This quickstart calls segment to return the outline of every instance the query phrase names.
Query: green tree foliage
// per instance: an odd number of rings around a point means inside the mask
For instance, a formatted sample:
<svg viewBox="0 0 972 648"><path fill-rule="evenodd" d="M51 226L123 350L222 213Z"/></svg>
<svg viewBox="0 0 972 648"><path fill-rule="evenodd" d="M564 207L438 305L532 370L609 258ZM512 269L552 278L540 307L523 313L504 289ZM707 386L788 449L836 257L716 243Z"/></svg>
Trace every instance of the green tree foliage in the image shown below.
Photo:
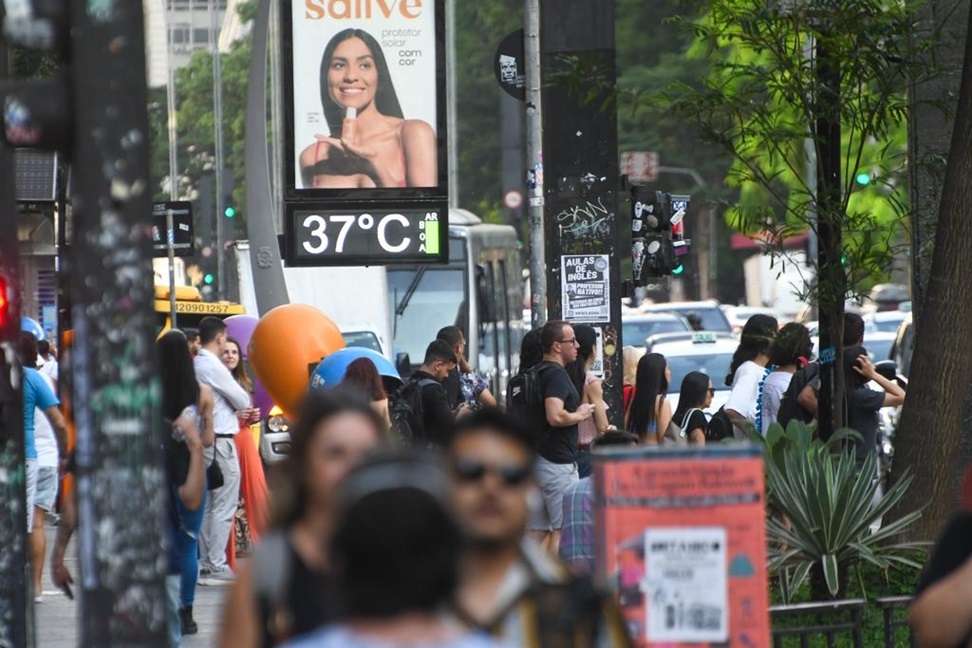
<svg viewBox="0 0 972 648"><path fill-rule="evenodd" d="M869 0L819 0L811 3L769 2L762 0L711 0L702 19L680 16L673 21L693 30L695 38L688 52L691 58L706 61L712 68L698 83L678 82L669 105L677 115L696 124L705 141L718 145L734 157L726 183L739 189L739 196L727 213L730 225L746 234L768 229L781 237L805 231L824 207L807 181L807 138L816 119L822 115L841 122L842 174L839 204L825 216L843 226L848 288L859 293L885 277L907 216L905 161L908 104L906 92L908 79L921 74L919 53L911 39L911 4ZM840 65L840 88L826 87L819 78L814 51L822 45ZM821 138L813 137L810 149L818 160L822 154ZM871 181L865 187L855 182L859 174ZM840 101L817 101L839 92Z"/></svg>

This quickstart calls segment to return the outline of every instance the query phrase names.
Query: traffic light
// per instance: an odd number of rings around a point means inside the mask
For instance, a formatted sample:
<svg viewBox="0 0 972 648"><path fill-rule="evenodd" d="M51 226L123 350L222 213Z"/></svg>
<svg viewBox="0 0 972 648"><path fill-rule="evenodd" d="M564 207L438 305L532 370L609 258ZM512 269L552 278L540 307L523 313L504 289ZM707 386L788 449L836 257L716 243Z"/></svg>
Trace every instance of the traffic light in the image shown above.
<svg viewBox="0 0 972 648"><path fill-rule="evenodd" d="M231 219L235 218L238 213L237 208L233 205L231 201L231 197L228 196L225 202L224 215L227 218Z"/></svg>
<svg viewBox="0 0 972 648"><path fill-rule="evenodd" d="M215 277L213 273L208 272L204 274L203 280L206 285L214 285Z"/></svg>
<svg viewBox="0 0 972 648"><path fill-rule="evenodd" d="M2 104L3 138L10 147L23 147L70 152L73 137L74 113L70 87L66 74L49 79L6 82L0 89ZM65 0L23 0L19 2L4 2L5 14L3 21L3 32L7 42L29 49L55 53L64 56L68 52L69 38L67 4Z"/></svg>
<svg viewBox="0 0 972 648"><path fill-rule="evenodd" d="M4 338L9 339L15 329L12 326L14 318L12 312L12 296L8 292L9 285L6 276L0 275L0 333L2 333Z"/></svg>
<svg viewBox="0 0 972 648"><path fill-rule="evenodd" d="M633 278L635 285L645 285L649 277L657 277L680 273L684 270L679 259L688 253L691 241L684 239L684 219L690 199L688 195L673 195L658 191L650 191L639 185L634 185L631 190L632 208L632 242Z"/></svg>
<svg viewBox="0 0 972 648"><path fill-rule="evenodd" d="M872 182L871 174L867 172L863 171L857 174L855 178L856 183L861 186L867 186Z"/></svg>

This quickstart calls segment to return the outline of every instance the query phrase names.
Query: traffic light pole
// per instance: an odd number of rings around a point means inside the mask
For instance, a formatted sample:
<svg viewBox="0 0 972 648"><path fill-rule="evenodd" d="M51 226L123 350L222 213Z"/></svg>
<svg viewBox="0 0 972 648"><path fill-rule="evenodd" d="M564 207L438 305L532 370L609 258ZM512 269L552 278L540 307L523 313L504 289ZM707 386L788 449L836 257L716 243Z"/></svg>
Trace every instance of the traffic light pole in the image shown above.
<svg viewBox="0 0 972 648"><path fill-rule="evenodd" d="M93 3L88 0L70 0L72 89L75 124L73 163L74 242L68 262L72 283L75 336L72 358L77 441L75 454L79 523L78 539L81 601L79 646L167 646L165 519L167 488L160 449L162 438L156 365L151 227L151 191L149 181L149 141L142 2Z"/></svg>
<svg viewBox="0 0 972 648"><path fill-rule="evenodd" d="M529 241L530 247L531 328L537 329L547 321L547 281L544 214L545 197L543 153L543 128L540 26L540 0L526 0L524 14L526 115L525 119L528 179L527 184Z"/></svg>
<svg viewBox="0 0 972 648"><path fill-rule="evenodd" d="M25 646L34 644L28 638L28 586L32 580L27 577L27 528L23 412L19 368L14 350L20 325L17 236L13 151L0 142L0 214L6 214L0 220L0 469L7 478L0 479L0 509L6 513L0 517L0 646ZM6 77L8 68L6 44L0 43L0 78Z"/></svg>

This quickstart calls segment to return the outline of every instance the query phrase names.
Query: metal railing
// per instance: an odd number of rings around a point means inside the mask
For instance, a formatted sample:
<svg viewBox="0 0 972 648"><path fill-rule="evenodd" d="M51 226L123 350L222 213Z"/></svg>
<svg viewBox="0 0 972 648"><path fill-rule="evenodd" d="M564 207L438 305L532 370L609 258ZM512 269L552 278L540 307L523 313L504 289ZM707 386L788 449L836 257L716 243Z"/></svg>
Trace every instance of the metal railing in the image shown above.
<svg viewBox="0 0 972 648"><path fill-rule="evenodd" d="M895 648L904 644L897 641L899 635L907 635L907 645L913 648L917 648L917 643L907 617L907 609L913 598L908 596L878 598L875 603L883 612L883 624L885 640L884 644L885 648ZM902 630L907 632L900 632Z"/></svg>
<svg viewBox="0 0 972 648"><path fill-rule="evenodd" d="M864 648L863 631L865 614L869 605L864 599L849 599L840 601L774 606L770 608L774 648L784 648L798 644L801 648L822 645L820 640L825 640L827 648L836 648L839 638L841 646L851 645L855 648ZM884 648L896 648L900 646L917 647L914 636L909 626L906 612L911 600L909 596L879 598L873 603L882 613L884 641Z"/></svg>

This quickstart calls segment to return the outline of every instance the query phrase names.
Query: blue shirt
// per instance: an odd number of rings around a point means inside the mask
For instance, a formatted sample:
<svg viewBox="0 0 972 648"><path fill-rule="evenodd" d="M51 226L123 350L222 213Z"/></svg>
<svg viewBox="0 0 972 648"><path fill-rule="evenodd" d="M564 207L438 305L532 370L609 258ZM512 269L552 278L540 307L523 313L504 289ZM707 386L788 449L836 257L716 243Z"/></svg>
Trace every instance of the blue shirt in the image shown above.
<svg viewBox="0 0 972 648"><path fill-rule="evenodd" d="M570 485L565 492L563 502L563 524L559 549L559 555L576 573L588 575L593 572L595 559L594 518L593 506L594 502L593 477L586 477Z"/></svg>
<svg viewBox="0 0 972 648"><path fill-rule="evenodd" d="M25 459L37 459L37 454L35 443L35 407L43 410L60 405L59 401L42 376L35 368L23 367L23 399L25 443Z"/></svg>

